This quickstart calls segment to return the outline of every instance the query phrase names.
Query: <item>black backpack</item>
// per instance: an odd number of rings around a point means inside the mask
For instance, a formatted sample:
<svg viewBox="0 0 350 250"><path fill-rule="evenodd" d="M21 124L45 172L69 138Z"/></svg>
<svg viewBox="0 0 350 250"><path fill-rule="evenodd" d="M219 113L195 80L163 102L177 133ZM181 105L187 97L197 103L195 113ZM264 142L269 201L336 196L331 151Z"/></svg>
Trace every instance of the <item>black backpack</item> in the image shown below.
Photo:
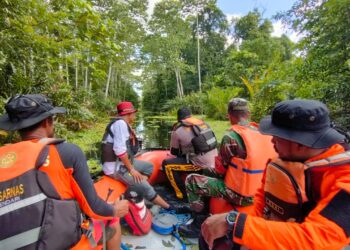
<svg viewBox="0 0 350 250"><path fill-rule="evenodd" d="M208 152L216 148L217 144L217 140L214 133L208 124L204 122L200 124L193 124L186 122L181 121L181 126L186 126L191 128L195 136L191 141L193 147L195 152L195 154L199 154Z"/></svg>

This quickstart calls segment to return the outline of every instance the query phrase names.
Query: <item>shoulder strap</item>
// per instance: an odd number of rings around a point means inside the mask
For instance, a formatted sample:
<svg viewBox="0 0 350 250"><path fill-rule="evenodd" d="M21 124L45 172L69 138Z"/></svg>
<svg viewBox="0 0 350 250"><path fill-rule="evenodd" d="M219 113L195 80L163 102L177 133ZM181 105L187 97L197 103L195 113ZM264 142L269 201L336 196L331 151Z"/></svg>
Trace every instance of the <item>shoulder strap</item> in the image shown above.
<svg viewBox="0 0 350 250"><path fill-rule="evenodd" d="M114 123L115 122L121 119L122 118L115 118L117 119L112 119L112 121L109 121L111 122L107 125L106 130L106 131L113 139L114 137L114 135L112 131L111 132L111 127Z"/></svg>
<svg viewBox="0 0 350 250"><path fill-rule="evenodd" d="M135 134L134 133L129 124L126 122L121 118L116 118L114 119L107 125L106 130L109 135L113 138L114 138L114 135L112 131L111 132L111 127L115 122L119 120L123 120L127 125L129 132L131 136Z"/></svg>
<svg viewBox="0 0 350 250"><path fill-rule="evenodd" d="M54 138L42 138L37 142L45 145L39 154L36 160L35 167L37 168L41 167L44 163L46 159L48 154L49 154L49 148L46 146L51 145L56 145L65 141L64 139Z"/></svg>

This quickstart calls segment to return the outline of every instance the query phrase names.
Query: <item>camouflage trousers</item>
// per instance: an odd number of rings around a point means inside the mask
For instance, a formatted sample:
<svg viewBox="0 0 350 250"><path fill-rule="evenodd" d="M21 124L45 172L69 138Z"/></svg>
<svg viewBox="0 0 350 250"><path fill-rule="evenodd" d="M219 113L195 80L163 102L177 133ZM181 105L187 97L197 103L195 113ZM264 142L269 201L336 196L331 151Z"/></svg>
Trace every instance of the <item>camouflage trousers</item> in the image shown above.
<svg viewBox="0 0 350 250"><path fill-rule="evenodd" d="M216 178L203 175L195 174L190 174L186 179L185 184L189 203L192 210L198 213L203 211L205 207L205 198L210 197L223 198L230 203L234 205L241 206L247 206L253 204L253 197L248 197L242 196L237 193L233 191L225 185L224 180L220 178Z"/></svg>

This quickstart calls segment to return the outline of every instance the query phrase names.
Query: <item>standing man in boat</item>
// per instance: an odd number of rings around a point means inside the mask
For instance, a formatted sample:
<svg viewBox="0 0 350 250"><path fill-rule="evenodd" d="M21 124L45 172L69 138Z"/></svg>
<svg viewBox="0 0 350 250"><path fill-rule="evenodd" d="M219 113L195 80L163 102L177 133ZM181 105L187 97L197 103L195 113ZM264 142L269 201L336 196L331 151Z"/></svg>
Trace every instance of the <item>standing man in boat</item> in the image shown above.
<svg viewBox="0 0 350 250"><path fill-rule="evenodd" d="M92 247L91 243L95 241L90 222L82 219L83 214L95 219L113 219L109 227L116 232L107 243L107 249L120 249L121 232L118 217L123 217L128 211L128 201L117 201L113 204L108 204L98 197L89 173L85 155L77 145L66 143L62 140L54 139L54 115L67 112L63 107L54 107L48 98L39 94L29 94L13 96L5 106L6 113L0 117L0 129L11 131L17 130L21 137L22 141L14 144L10 144L0 147L0 224L3 225L0 235L0 249L16 249L20 248L31 249L88 249Z"/></svg>
<svg viewBox="0 0 350 250"><path fill-rule="evenodd" d="M233 98L228 104L228 117L231 124L231 127L223 137L220 146L219 155L216 159L215 166L215 175L207 175L191 174L186 179L186 188L191 209L195 212L193 223L188 225L180 226L179 231L184 235L196 238L199 236L201 224L208 215L208 204L206 200L211 197L219 198L223 198L230 204L234 206L248 206L253 204L253 197L260 184L265 165L268 160L276 155L270 136L266 136L259 133L257 124L249 121L250 113L248 105L248 101L242 98Z"/></svg>
<svg viewBox="0 0 350 250"><path fill-rule="evenodd" d="M316 100L299 100L280 101L274 108L271 115L261 120L259 129L264 134L272 135L274 145L279 157L268 163L261 186L255 197L254 210L249 214L234 211L209 217L202 225L200 244L200 249L211 249L215 249L220 240L227 237L233 244L233 250L242 245L249 249L341 249L350 243L350 154L342 145L345 137L333 128L326 105Z"/></svg>
<svg viewBox="0 0 350 250"><path fill-rule="evenodd" d="M177 212L182 212L182 209L187 209L185 207L172 205L166 202L161 196L157 194L153 187L149 184L147 180L153 172L153 164L149 162L134 159L134 155L137 153L139 148L137 139L134 131L131 126L132 126L136 119L136 110L131 102L127 101L122 101L117 105L116 109L118 116L107 125L103 138L102 155L103 170L105 174L117 180L122 182L128 186L134 188L143 194L144 198L165 209L174 210Z"/></svg>
<svg viewBox="0 0 350 250"><path fill-rule="evenodd" d="M176 194L177 198L187 200L187 198L185 186L180 174L183 173L190 173L199 172L206 168L211 172L214 168L215 157L217 156L217 141L215 136L209 125L203 121L192 116L190 110L185 107L178 110L177 115L177 123L173 126L173 130L171 134L170 148L171 154L176 156L177 158L165 159L162 164L163 171L165 172L168 179Z"/></svg>

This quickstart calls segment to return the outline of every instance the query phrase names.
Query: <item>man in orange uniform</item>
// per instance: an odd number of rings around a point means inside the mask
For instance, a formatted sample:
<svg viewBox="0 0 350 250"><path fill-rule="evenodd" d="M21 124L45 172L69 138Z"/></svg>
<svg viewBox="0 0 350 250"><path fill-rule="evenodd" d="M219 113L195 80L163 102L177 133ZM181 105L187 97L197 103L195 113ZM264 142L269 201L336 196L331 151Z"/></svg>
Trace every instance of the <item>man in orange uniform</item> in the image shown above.
<svg viewBox="0 0 350 250"><path fill-rule="evenodd" d="M84 214L92 218L105 220L110 219L114 220L111 224L112 231L117 231L107 243L107 249L120 249L121 232L118 217L124 216L128 211L128 204L127 200L117 201L113 204L108 204L97 196L89 173L85 155L78 146L58 140L54 140L54 115L67 112L63 107L53 107L51 101L43 95L35 94L15 95L5 104L6 113L0 117L0 128L11 131L18 130L23 141L13 144L6 145L0 148L0 223L3 227L0 233L0 249L66 249L70 248L79 249L90 249L93 241L92 224L82 220Z"/></svg>
<svg viewBox="0 0 350 250"><path fill-rule="evenodd" d="M253 198L260 184L267 161L276 156L270 136L262 135L258 130L258 124L249 121L250 113L248 105L248 101L242 98L234 98L229 101L227 110L229 119L231 126L227 131L223 137L220 146L219 155L216 159L215 166L215 175L210 173L206 175L192 174L186 178L186 188L191 209L195 212L193 223L188 225L180 225L179 232L189 238L198 238L200 233L200 228L201 224L208 215L206 199L211 197L220 198L224 198L231 207L244 206L249 206L253 204Z"/></svg>
<svg viewBox="0 0 350 250"><path fill-rule="evenodd" d="M313 100L289 100L278 103L274 108L271 115L264 118L260 123L260 132L274 136L272 140L279 157L268 163L262 182L262 186L255 197L255 210L250 214L239 213L234 211L209 217L202 225L200 243L200 249L219 249L220 241L225 235L232 240L234 250L240 245L250 249L341 249L350 243L350 155L339 143L344 143L344 136L335 130L331 124L327 107L323 103Z"/></svg>

